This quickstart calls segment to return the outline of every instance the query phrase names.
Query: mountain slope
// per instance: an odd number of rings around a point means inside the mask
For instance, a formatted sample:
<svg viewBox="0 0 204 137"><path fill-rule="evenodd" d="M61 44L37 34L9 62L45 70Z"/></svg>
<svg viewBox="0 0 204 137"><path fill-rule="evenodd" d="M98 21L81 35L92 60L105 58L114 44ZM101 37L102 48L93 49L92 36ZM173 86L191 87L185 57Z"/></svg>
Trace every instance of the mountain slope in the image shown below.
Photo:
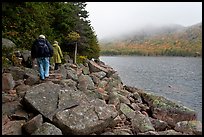
<svg viewBox="0 0 204 137"><path fill-rule="evenodd" d="M188 27L178 26L180 25L175 25L156 27L150 27L137 32L133 33L126 37L122 39L118 39L114 41L112 41L100 43L101 51L101 55L154 55L152 56L158 55L162 55L183 56L198 56L202 55L202 23L199 23Z"/></svg>

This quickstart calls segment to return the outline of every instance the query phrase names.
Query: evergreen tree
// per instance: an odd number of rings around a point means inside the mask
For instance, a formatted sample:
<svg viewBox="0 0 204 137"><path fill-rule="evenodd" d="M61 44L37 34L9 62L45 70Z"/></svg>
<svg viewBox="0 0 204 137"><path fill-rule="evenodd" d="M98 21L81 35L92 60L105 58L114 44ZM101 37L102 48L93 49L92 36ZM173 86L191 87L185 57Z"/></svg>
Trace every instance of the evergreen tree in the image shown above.
<svg viewBox="0 0 204 137"><path fill-rule="evenodd" d="M86 4L85 2L12 2L14 3L2 2L2 37L7 38L13 41L18 47L30 50L31 46L33 42L40 34L44 34L51 43L55 40L59 41L61 47L64 52L68 52L71 54L73 53L74 49L73 43L67 39L68 34L73 31L79 33L80 37L78 44L79 45L78 52L79 55L87 56L89 58L99 58L99 47L96 35L95 35L92 27L89 20L87 20L88 16L88 12L85 10Z"/></svg>

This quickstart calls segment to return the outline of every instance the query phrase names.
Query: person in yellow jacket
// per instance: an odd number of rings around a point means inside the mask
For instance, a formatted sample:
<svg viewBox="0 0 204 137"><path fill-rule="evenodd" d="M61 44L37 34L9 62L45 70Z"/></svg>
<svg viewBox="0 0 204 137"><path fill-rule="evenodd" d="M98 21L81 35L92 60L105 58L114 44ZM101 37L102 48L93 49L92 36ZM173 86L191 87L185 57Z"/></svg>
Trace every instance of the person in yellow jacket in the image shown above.
<svg viewBox="0 0 204 137"><path fill-rule="evenodd" d="M59 46L57 41L54 41L53 48L53 61L55 64L54 70L58 70L59 65L61 64L61 60L63 57L63 56L60 46Z"/></svg>

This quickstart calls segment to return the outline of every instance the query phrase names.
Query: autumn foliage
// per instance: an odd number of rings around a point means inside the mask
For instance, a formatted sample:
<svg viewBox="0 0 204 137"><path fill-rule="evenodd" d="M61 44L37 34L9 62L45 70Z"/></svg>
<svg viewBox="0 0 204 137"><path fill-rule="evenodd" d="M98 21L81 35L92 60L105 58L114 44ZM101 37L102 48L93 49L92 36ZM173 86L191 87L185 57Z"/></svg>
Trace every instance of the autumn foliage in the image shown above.
<svg viewBox="0 0 204 137"><path fill-rule="evenodd" d="M201 24L197 24L190 27L186 28L181 31L177 31L173 33L169 34L165 34L155 35L150 37L146 37L141 40L132 39L120 40L114 42L110 42L105 44L100 44L101 50L101 55L132 55L153 56L202 56L202 26Z"/></svg>

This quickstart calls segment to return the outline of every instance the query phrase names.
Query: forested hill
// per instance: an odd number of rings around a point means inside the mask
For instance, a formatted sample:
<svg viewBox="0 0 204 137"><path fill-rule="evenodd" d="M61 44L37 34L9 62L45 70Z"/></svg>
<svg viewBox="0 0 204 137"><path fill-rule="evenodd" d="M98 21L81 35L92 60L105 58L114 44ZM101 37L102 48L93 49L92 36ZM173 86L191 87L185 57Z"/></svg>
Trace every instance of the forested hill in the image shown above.
<svg viewBox="0 0 204 137"><path fill-rule="evenodd" d="M114 40L104 41L100 43L101 51L101 55L136 55L155 56L159 55L174 56L202 56L202 23L199 23L188 27L184 27L179 25L173 25L157 27L148 27L144 29L130 34L125 37L122 37Z"/></svg>
<svg viewBox="0 0 204 137"><path fill-rule="evenodd" d="M44 34L51 44L56 40L58 41L60 45L63 52L68 52L71 57L74 50L75 43L77 42L78 46L78 50L77 55L87 57L88 59L95 58L99 58L99 46L97 38L95 33L91 25L91 23L88 19L89 14L86 10L86 2L11 2L2 2L2 38L6 38L12 41L16 44L19 49L25 49L30 50L33 42L40 34ZM69 34L76 34L76 33L80 35L77 39L73 39Z"/></svg>

